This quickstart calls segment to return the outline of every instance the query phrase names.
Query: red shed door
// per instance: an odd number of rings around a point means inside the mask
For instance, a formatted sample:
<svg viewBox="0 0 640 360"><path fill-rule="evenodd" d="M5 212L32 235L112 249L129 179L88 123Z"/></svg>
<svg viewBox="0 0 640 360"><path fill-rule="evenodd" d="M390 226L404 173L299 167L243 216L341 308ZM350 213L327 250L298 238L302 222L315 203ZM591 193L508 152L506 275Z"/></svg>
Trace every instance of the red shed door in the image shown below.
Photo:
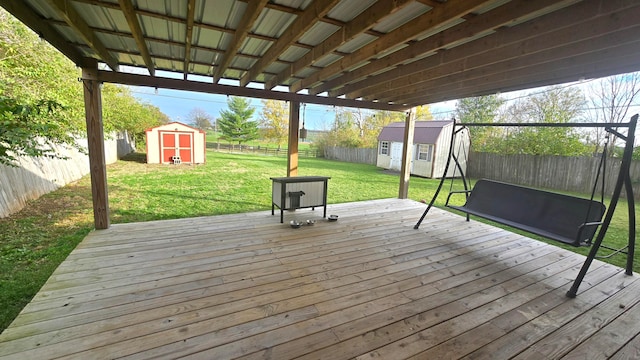
<svg viewBox="0 0 640 360"><path fill-rule="evenodd" d="M193 133L169 132L160 132L160 140L161 163L174 163L174 156L180 156L180 162L191 163L193 157L192 153L193 149Z"/></svg>

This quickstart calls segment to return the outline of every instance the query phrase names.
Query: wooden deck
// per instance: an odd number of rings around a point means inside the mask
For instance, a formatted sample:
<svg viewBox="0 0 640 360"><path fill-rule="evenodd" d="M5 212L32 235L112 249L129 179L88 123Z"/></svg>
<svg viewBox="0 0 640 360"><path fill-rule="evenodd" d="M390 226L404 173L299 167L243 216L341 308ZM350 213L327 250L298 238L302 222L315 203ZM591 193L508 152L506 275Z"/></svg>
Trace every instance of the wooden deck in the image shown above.
<svg viewBox="0 0 640 360"><path fill-rule="evenodd" d="M338 222L321 220L322 211L301 210L286 213L284 225L268 212L113 225L110 229L92 232L58 269L11 326L0 335L0 359L76 358L81 359L199 358L204 359L509 359L640 359L640 276L625 276L622 269L595 261L574 300L564 296L585 257L436 209L431 212L419 230L412 229L425 205L409 200L387 199L329 206L329 213L340 215ZM315 225L292 230L286 222L292 219L318 219Z"/></svg>

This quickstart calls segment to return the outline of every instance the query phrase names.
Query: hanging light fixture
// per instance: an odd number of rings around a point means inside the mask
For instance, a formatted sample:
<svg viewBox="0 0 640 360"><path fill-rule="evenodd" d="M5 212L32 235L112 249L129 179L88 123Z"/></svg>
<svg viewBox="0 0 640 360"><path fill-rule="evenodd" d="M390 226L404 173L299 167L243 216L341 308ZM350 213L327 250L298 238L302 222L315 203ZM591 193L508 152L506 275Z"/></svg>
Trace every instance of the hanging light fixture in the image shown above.
<svg viewBox="0 0 640 360"><path fill-rule="evenodd" d="M306 107L306 103L304 103L303 106L303 118L302 127L299 132L299 135L300 139L305 140L307 137L307 130L305 127L305 123Z"/></svg>

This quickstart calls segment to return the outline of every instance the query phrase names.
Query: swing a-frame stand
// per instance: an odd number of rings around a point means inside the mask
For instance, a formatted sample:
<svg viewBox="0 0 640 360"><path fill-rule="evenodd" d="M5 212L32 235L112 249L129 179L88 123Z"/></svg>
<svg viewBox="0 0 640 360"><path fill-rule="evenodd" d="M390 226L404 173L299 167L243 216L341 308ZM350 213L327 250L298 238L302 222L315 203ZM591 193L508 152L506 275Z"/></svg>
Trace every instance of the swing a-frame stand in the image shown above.
<svg viewBox="0 0 640 360"><path fill-rule="evenodd" d="M554 240L576 246L591 245L590 251L567 295L572 298L576 296L578 289L597 253L602 244L624 186L628 205L629 219L629 237L627 246L615 251L627 253L626 274L631 276L635 246L635 207L630 172L634 141L634 136L638 118L636 113L628 123L615 124L607 123L562 124L542 123L484 123L454 124L448 158L444 173L447 174L452 159L464 185L464 191L450 191L445 206L464 212L469 220L469 215L473 215L516 228ZM601 202L593 200L596 184L590 200L586 199L489 180L478 180L472 190L453 148L457 135L466 128L471 126L533 127L602 127L610 134L625 141L625 145L620 168L608 209ZM414 228L418 229L421 223L433 205L447 177L443 176L433 197ZM462 206L449 205L449 201L454 194L464 194L467 202ZM604 169L603 165L606 158L606 151L601 158L599 170ZM627 135L623 135L615 129L628 127Z"/></svg>

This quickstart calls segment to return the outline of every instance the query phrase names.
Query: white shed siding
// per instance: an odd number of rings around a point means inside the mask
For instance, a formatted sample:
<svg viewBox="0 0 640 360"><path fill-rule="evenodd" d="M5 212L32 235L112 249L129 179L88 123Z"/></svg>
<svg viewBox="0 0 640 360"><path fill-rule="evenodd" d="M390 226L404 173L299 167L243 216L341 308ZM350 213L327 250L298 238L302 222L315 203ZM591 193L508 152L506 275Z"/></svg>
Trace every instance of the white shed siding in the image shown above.
<svg viewBox="0 0 640 360"><path fill-rule="evenodd" d="M422 134L416 134L415 138L430 139L435 143L430 144L417 142L411 148L411 174L414 175L432 178L441 178L444 174L447 160L449 153L450 141L454 127L452 122L438 127L430 124L416 127L416 132L420 131ZM379 144L377 162L378 167L399 171L401 170L402 154L403 142L392 141L381 133L379 137ZM469 141L468 132L464 131L456 135L456 144L455 149L462 149L458 154L463 170L466 171L466 156L468 155ZM433 145L431 159L422 160L418 158L419 150L420 145ZM389 142L389 155L380 154L380 148L383 141ZM460 171L456 169L452 162L446 176L460 176ZM390 136L396 135L399 130L398 124L394 124L393 128L396 133ZM387 136L391 133L387 131Z"/></svg>

